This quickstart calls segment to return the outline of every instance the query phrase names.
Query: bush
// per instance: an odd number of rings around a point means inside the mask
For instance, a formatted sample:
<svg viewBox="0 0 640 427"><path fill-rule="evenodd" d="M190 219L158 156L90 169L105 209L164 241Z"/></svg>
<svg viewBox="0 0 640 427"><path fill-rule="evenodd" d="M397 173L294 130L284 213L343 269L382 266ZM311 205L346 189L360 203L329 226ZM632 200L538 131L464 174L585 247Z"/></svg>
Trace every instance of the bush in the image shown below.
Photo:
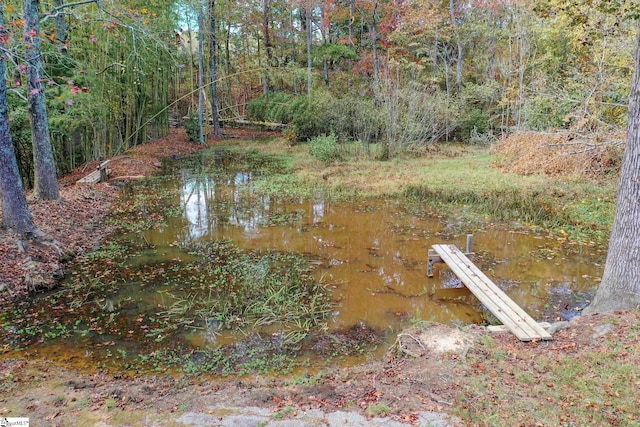
<svg viewBox="0 0 640 427"><path fill-rule="evenodd" d="M314 157L326 163L330 163L336 161L341 160L340 148L338 144L336 136L333 134L326 136L318 136L312 139L309 144L310 146L310 154Z"/></svg>
<svg viewBox="0 0 640 427"><path fill-rule="evenodd" d="M185 130L187 134L189 141L195 142L199 142L199 131L200 129L198 121L198 115L194 113L189 113L186 120L185 125Z"/></svg>
<svg viewBox="0 0 640 427"><path fill-rule="evenodd" d="M329 111L332 104L332 99L331 95L325 92L314 92L312 97L304 95L296 97L291 106L292 110L292 124L299 141L306 141L320 135L332 133L335 129L332 129Z"/></svg>
<svg viewBox="0 0 640 427"><path fill-rule="evenodd" d="M417 82L405 82L388 77L381 81L380 95L383 101L381 108L383 116L384 133L386 137L387 151L383 154L383 158L393 156L396 152L419 149L436 142L459 126L459 109L456 102L448 99L446 93L438 91L426 91Z"/></svg>
<svg viewBox="0 0 640 427"><path fill-rule="evenodd" d="M524 104L522 113L524 119L524 123L527 129L532 130L540 131L563 127L566 125L565 118L572 112L572 105L567 102L562 102L556 99L551 99L535 98L529 100Z"/></svg>
<svg viewBox="0 0 640 427"><path fill-rule="evenodd" d="M479 135L486 135L490 133L491 127L489 115L485 112L477 108L470 111L470 112L460 125L461 137L463 141L470 142L473 136L475 137Z"/></svg>
<svg viewBox="0 0 640 427"><path fill-rule="evenodd" d="M291 124L288 140L304 141L331 131L327 110L330 104L327 95L322 92L314 93L310 99L307 95L294 96L280 92L273 92L261 96L250 102L247 117L253 120Z"/></svg>
<svg viewBox="0 0 640 427"><path fill-rule="evenodd" d="M372 97L363 97L354 93L347 93L344 97L332 99L327 107L327 112L330 116L330 120L332 127L339 139L360 141L364 146L378 139L382 132L382 118L378 109L375 108L374 101Z"/></svg>
<svg viewBox="0 0 640 427"><path fill-rule="evenodd" d="M248 106L247 116L252 120L264 122L287 123L291 123L291 104L294 96L281 92L269 92L251 101Z"/></svg>

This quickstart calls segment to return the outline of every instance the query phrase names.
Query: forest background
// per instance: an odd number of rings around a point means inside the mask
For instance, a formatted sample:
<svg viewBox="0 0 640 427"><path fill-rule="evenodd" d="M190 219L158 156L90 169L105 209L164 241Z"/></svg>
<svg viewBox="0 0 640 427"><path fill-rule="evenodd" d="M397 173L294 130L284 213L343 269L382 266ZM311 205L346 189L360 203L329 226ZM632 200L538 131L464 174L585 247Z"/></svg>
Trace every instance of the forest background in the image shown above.
<svg viewBox="0 0 640 427"><path fill-rule="evenodd" d="M619 143L623 139L610 137L625 129L636 25L629 17L633 2L576 2L560 0L531 1L333 0L159 1L82 1L64 4L62 0L41 1L42 56L45 63L43 81L56 168L58 176L89 160L107 158L167 133L170 124L197 122L196 112L205 110L204 133L217 133L217 121L249 120L290 124L285 133L291 143L330 134L338 141L358 141L367 153L375 142L377 157L386 158L440 141L459 140L472 144L489 143L499 136L525 130L541 131L562 128L590 141ZM33 186L34 167L27 101L24 23L20 1L9 0L4 7L9 84L8 98L11 133L25 187Z"/></svg>

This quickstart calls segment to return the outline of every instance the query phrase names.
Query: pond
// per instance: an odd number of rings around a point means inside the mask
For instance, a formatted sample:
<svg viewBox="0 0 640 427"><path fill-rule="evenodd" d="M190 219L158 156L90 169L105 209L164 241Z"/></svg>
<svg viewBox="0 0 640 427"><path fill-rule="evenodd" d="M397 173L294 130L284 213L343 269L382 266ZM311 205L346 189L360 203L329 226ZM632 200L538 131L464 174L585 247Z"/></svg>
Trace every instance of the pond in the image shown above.
<svg viewBox="0 0 640 427"><path fill-rule="evenodd" d="M63 288L5 314L5 347L19 345L29 355L59 359L78 366L136 370L164 370L171 366L187 372L241 373L271 371L289 371L297 366L331 363L354 363L384 354L397 332L421 320L457 325L495 321L443 263L436 266L434 278L426 278L428 251L432 244L449 243L464 249L467 232L455 218L438 216L418 204L402 200L335 201L319 189L300 196L285 185L278 192L263 191L279 170L267 159L255 154L249 158L218 150L186 162L170 161L166 168L167 175L128 187L114 208L111 222L120 229L96 252L80 263ZM536 320L568 319L576 315L601 276L603 255L593 247L568 244L565 240L528 232L489 227L474 233L474 262ZM249 302L252 293L263 299Z"/></svg>

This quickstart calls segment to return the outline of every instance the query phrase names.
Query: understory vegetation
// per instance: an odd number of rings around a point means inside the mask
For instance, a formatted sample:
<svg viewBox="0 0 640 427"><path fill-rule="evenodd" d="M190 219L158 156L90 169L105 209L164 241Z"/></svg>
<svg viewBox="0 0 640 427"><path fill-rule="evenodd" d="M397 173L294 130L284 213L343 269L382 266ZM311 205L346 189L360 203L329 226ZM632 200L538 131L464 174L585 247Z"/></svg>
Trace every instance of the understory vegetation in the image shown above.
<svg viewBox="0 0 640 427"><path fill-rule="evenodd" d="M600 148L575 155L569 153L562 147L551 147L545 152L540 151L538 144L545 144L545 134L526 133L514 135L490 147L453 144L439 144L412 155L407 154L388 162L354 149L349 143L339 143L333 135L313 139L307 144L288 149L291 157L287 162L291 168L288 174L260 187L266 193L277 194L283 189L274 183L285 181L288 193L313 194L313 188L325 188L328 197L349 200L367 198L397 197L415 201L422 209L441 215L459 218L469 230L498 221L550 231L575 241L604 243L608 238L615 208L618 166L621 160L621 147ZM527 161L526 153L537 153L535 170L525 174L512 172L510 168L522 168ZM249 146L264 152L283 150L285 142L265 143L256 142ZM379 144L371 144L371 153L381 153ZM563 162L565 168L561 171L552 166ZM554 172L542 168L546 163ZM514 157L513 152L518 152L520 157Z"/></svg>
<svg viewBox="0 0 640 427"><path fill-rule="evenodd" d="M473 145L487 145L516 131L571 131L576 149L589 149L594 142L591 136L625 129L627 112L628 81L633 65L631 55L637 6L631 2L564 5L556 1L515 4L506 3L422 2L341 2L303 4L271 0L264 3L246 4L247 14L237 14L224 2L212 3L201 9L186 1L137 3L131 2L42 3L39 13L57 18L42 19L41 54L44 62L37 92L45 95L56 170L60 175L87 161L107 158L167 133L170 125L187 125L192 139L212 132L213 106L224 125L247 120L288 125L285 135L291 144L333 134L340 143L356 142L368 156L370 143L382 148L375 156L387 158L418 151L434 143L455 141ZM7 96L13 141L21 174L27 187L33 186L34 176L26 84L29 66L24 59L25 47L20 38L24 15L18 0L8 0L2 11L6 27L7 74L11 83ZM65 15L56 15L59 7L70 10ZM196 47L199 35L203 35L202 47Z"/></svg>

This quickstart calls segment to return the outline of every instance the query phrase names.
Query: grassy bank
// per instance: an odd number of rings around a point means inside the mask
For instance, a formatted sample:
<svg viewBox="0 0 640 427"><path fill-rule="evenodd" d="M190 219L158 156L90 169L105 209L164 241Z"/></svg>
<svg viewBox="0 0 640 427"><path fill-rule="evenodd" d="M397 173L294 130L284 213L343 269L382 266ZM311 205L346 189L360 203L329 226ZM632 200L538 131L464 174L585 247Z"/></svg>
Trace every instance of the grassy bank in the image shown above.
<svg viewBox="0 0 640 427"><path fill-rule="evenodd" d="M571 327L556 334L553 341L523 344L515 341L509 336L484 336L469 352L453 387L457 391L455 412L470 425L602 426L606 425L637 426L640 419L640 410L635 402L640 371L638 356L638 335L640 318L637 311L587 317L579 318Z"/></svg>
<svg viewBox="0 0 640 427"><path fill-rule="evenodd" d="M308 143L289 148L284 140L233 142L228 148L235 150L256 150L280 157L283 167L281 176L260 187L263 192L278 194L307 195L320 188L325 189L331 197L343 199L378 198L382 197L405 198L417 202L423 209L456 219L456 223L462 222L473 228L481 227L485 224L498 222L547 230L575 241L602 243L607 241L613 219L617 183L614 178L606 181L595 181L584 178L550 177L539 175L521 175L503 172L492 166L496 158L489 148L445 145L434 148L418 156L406 156L388 161L382 161L352 154L353 150L346 148L341 161L326 164L310 156Z"/></svg>

